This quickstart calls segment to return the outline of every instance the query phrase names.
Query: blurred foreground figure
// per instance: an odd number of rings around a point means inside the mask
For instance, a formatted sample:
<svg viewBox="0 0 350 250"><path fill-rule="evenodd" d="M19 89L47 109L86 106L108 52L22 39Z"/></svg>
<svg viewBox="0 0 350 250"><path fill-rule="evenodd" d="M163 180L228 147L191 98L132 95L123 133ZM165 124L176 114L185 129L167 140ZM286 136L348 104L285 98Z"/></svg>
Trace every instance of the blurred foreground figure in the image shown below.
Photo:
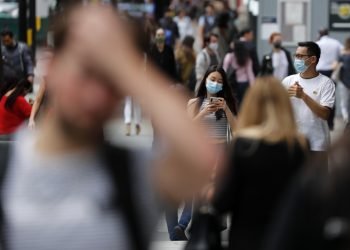
<svg viewBox="0 0 350 250"><path fill-rule="evenodd" d="M1 236L2 249L20 250L75 249L93 250L100 249L147 249L152 230L151 225L156 221L152 215L155 210L152 203L154 196L153 187L160 192L155 195L175 202L192 196L207 178L214 163L213 150L205 144L199 129L189 121L184 108L180 105L183 101L180 95L172 92L168 87L167 80L150 68L145 78L139 71L144 57L133 48L129 34L124 30L127 25L119 20L113 11L104 7L86 7L67 12L63 22L57 24L55 34L55 50L47 78L47 87L50 110L39 129L33 132L25 129L17 134L15 143L10 148L5 144L0 145L2 191ZM106 144L103 132L104 124L112 117L116 106L126 95L133 96L145 111L150 114L160 133L168 142L167 147L152 162L140 153L131 152ZM105 42L103 47L99 46L101 39Z"/></svg>
<svg viewBox="0 0 350 250"><path fill-rule="evenodd" d="M295 182L287 196L274 226L273 226L264 249L267 250L306 250L310 249L329 250L343 250L350 249L350 203L348 198L350 191L350 157L349 153L350 143L350 137L347 133L343 138L329 153L331 169L330 173L326 171L327 167L327 163L321 158L315 159Z"/></svg>
<svg viewBox="0 0 350 250"><path fill-rule="evenodd" d="M278 80L272 77L257 78L258 79L248 92L243 104L239 118L229 167L224 174L213 200L213 207L221 214L229 213L232 215L229 242L229 249L240 250L256 250L261 249L264 235L272 220L277 207L289 182L301 168L307 153L307 143L304 137L298 133L296 124L294 120L292 108L284 89Z"/></svg>

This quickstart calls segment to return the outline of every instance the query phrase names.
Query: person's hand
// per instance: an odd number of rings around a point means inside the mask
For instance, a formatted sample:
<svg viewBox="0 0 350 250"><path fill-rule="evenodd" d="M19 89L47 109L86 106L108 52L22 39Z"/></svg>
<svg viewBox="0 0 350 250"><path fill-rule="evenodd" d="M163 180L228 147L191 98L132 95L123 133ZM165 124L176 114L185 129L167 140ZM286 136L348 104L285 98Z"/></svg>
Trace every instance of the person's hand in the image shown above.
<svg viewBox="0 0 350 250"><path fill-rule="evenodd" d="M215 103L218 109L222 109L222 110L226 111L227 106L226 102L223 98L221 99L220 99Z"/></svg>
<svg viewBox="0 0 350 250"><path fill-rule="evenodd" d="M298 82L296 82L288 89L288 93L290 97L295 97L301 99L303 99L305 94L302 87L300 86Z"/></svg>
<svg viewBox="0 0 350 250"><path fill-rule="evenodd" d="M34 76L31 75L27 77L27 79L29 82L33 84L34 80Z"/></svg>
<svg viewBox="0 0 350 250"><path fill-rule="evenodd" d="M217 111L218 109L217 104L215 103L209 104L211 103L207 104L204 108L200 113L202 116L208 115Z"/></svg>
<svg viewBox="0 0 350 250"><path fill-rule="evenodd" d="M30 119L28 125L29 129L34 130L36 125L34 120Z"/></svg>

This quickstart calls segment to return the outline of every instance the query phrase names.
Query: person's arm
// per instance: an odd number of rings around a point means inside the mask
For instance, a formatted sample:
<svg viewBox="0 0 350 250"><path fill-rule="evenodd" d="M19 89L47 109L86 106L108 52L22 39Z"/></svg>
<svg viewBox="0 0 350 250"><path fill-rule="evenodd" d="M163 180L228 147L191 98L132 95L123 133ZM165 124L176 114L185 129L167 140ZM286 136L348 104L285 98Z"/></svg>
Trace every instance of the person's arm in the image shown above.
<svg viewBox="0 0 350 250"><path fill-rule="evenodd" d="M290 97L295 97L300 99L303 100L306 105L310 108L312 112L322 119L324 120L328 120L332 107L326 106L323 105L318 103L304 92L302 87L297 82L289 88L288 91ZM334 93L331 89L332 94L330 95L335 95L335 87L334 89Z"/></svg>
<svg viewBox="0 0 350 250"><path fill-rule="evenodd" d="M40 86L38 93L36 97L33 105L31 114L30 115L28 127L29 126L32 130L35 126L35 119L38 112L42 103L46 89L46 83L44 77L43 80Z"/></svg>
<svg viewBox="0 0 350 250"><path fill-rule="evenodd" d="M245 67L246 67L247 77L248 75L248 80L250 85L253 85L255 80L255 76L253 70L252 60L250 59L249 58L248 62Z"/></svg>
<svg viewBox="0 0 350 250"><path fill-rule="evenodd" d="M24 44L22 45L23 47L22 56L26 70L27 76L29 76L33 77L34 75L34 67L32 59L29 48Z"/></svg>
<svg viewBox="0 0 350 250"><path fill-rule="evenodd" d="M227 54L226 54L224 59L223 62L223 69L226 71L229 69L230 65L232 62L232 55L233 54L229 53Z"/></svg>
<svg viewBox="0 0 350 250"><path fill-rule="evenodd" d="M226 107L225 112L229 123L232 131L235 131L236 130L237 120L237 119L230 109L227 105L225 105Z"/></svg>
<svg viewBox="0 0 350 250"><path fill-rule="evenodd" d="M196 72L196 76L197 82L201 81L203 78L208 67L208 62L207 64L205 56L206 57L204 52L200 52L197 57L196 62L195 70Z"/></svg>

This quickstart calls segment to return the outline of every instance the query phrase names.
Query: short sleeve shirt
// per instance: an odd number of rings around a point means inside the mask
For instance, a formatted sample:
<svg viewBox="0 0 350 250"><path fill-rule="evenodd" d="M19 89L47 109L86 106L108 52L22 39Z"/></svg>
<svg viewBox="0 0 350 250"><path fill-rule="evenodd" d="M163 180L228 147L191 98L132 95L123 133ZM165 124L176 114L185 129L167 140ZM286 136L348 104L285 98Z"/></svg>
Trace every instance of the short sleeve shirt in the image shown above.
<svg viewBox="0 0 350 250"><path fill-rule="evenodd" d="M300 132L306 136L310 140L311 151L325 151L328 149L330 142L330 133L327 121L322 119L312 112L310 108L306 105L304 101L295 97L291 97L291 102L294 110L295 118L297 124ZM319 104L326 107L333 108L335 101L335 85L333 81L327 77L321 74L314 78L310 79L305 79L300 76L300 74L292 75L284 79L282 83L287 89L292 86L297 81L301 87L303 87L305 93Z"/></svg>

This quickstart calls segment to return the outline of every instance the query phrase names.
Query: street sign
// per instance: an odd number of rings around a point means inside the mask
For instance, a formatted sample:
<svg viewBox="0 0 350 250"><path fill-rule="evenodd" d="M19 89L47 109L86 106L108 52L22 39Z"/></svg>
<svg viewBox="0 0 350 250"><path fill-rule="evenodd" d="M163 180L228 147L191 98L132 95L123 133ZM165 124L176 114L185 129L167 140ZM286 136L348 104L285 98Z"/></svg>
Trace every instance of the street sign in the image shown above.
<svg viewBox="0 0 350 250"><path fill-rule="evenodd" d="M330 0L330 8L329 19L330 23L329 24L329 28L330 30L339 31L349 31L350 29L350 0Z"/></svg>

